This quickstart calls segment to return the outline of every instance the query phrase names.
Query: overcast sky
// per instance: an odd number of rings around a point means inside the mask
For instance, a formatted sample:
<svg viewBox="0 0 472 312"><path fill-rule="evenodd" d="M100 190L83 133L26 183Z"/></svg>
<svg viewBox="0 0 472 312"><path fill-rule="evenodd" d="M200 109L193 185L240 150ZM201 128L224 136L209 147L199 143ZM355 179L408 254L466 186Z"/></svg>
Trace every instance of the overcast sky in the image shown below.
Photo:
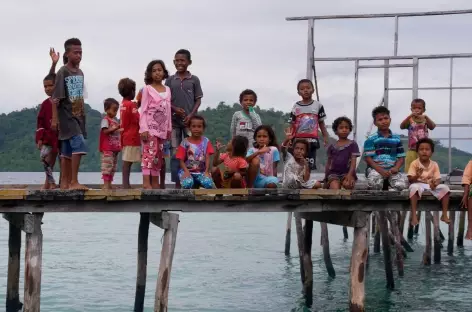
<svg viewBox="0 0 472 312"><path fill-rule="evenodd" d="M203 107L212 107L223 101L230 103L237 101L240 91L248 87L258 92L260 108L288 111L297 99L296 82L305 77L307 22L285 22L287 16L451 10L472 8L469 0L418 0L376 1L332 0L328 1L298 0L198 0L163 1L145 0L131 2L106 0L82 0L69 7L63 1L41 0L1 0L0 11L4 13L0 22L0 83L1 113L35 106L45 98L42 81L50 66L48 52L50 45L62 53L64 40L76 36L83 42L83 58L81 66L84 72L89 97L87 102L102 112L102 100L108 97L119 97L116 86L119 78L132 77L141 87L146 64L153 59L162 58L173 73L172 55L181 47L191 50L194 64L189 69L200 78L204 92ZM393 55L394 19L368 20L322 21L315 23L316 57ZM472 15L400 19L399 54L428 54L472 52L472 44L469 38L472 28ZM317 63L320 96L330 123L340 115L353 116L354 63ZM360 73L359 88L359 135L364 135L371 120L370 111L381 99L383 92L383 69L365 69ZM420 61L420 86L447 86L449 79L448 60L436 61ZM420 91L419 95L427 101L427 114L438 123L448 123L448 91ZM398 131L401 120L408 115L412 91L392 91L390 97L394 131ZM472 123L470 104L471 91L454 91L453 120L457 123ZM458 86L472 85L472 58L455 61L454 84ZM391 87L411 87L412 69L391 69ZM455 136L472 137L470 129L454 129ZM468 141L454 141L453 145L472 151ZM447 129L434 130L433 137L447 137Z"/></svg>

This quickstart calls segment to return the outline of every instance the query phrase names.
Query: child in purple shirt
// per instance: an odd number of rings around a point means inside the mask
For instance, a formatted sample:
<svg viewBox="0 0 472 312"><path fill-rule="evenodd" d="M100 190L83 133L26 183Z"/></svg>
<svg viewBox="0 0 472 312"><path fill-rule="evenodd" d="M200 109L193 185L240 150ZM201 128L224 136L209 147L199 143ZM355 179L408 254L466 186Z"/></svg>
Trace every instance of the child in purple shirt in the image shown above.
<svg viewBox="0 0 472 312"><path fill-rule="evenodd" d="M357 179L356 172L356 160L360 155L359 148L356 142L349 139L348 138L353 126L351 120L346 117L339 117L333 122L332 129L339 139L336 143L329 146L327 152L328 157L325 174L325 183L329 189L353 189Z"/></svg>

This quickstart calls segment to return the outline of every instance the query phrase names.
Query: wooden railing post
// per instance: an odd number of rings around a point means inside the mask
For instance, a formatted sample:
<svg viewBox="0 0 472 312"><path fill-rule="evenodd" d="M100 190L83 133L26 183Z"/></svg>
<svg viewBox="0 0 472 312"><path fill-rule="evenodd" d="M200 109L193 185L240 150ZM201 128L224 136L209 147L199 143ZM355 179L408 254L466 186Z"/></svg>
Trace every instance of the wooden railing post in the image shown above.
<svg viewBox="0 0 472 312"><path fill-rule="evenodd" d="M26 233L25 268L24 297L24 312L39 312L40 310L41 274L42 268L42 250L43 236L41 228L43 213L25 214L25 219L24 229Z"/></svg>

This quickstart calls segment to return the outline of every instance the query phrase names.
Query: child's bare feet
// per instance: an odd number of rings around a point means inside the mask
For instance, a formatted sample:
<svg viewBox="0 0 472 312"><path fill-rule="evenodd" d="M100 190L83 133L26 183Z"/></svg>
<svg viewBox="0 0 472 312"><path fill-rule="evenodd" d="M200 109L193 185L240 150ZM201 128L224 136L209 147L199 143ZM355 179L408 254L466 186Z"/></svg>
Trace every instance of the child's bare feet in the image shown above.
<svg viewBox="0 0 472 312"><path fill-rule="evenodd" d="M124 189L131 189L131 185L129 184L123 184L122 187Z"/></svg>
<svg viewBox="0 0 472 312"><path fill-rule="evenodd" d="M451 223L450 222L450 221L446 214L443 214L441 217L441 221L445 222L447 224Z"/></svg>
<svg viewBox="0 0 472 312"><path fill-rule="evenodd" d="M143 189L152 189L152 186L149 184L144 184L143 187Z"/></svg>
<svg viewBox="0 0 472 312"><path fill-rule="evenodd" d="M47 181L41 188L41 190L46 190L50 189L50 185Z"/></svg>
<svg viewBox="0 0 472 312"><path fill-rule="evenodd" d="M71 183L68 189L71 190L88 190L88 187L85 186L80 184L81 183Z"/></svg>
<svg viewBox="0 0 472 312"><path fill-rule="evenodd" d="M411 222L410 222L412 226L415 226L419 224L417 217L417 215L415 214L413 214L411 220Z"/></svg>
<svg viewBox="0 0 472 312"><path fill-rule="evenodd" d="M69 186L69 184L65 182L61 182L60 187L60 189L65 190L69 189L70 184Z"/></svg>
<svg viewBox="0 0 472 312"><path fill-rule="evenodd" d="M49 186L50 189L57 189L58 188L57 184L53 183L52 182Z"/></svg>
<svg viewBox="0 0 472 312"><path fill-rule="evenodd" d="M465 236L465 239L470 240L472 240L472 230L470 229L468 229Z"/></svg>

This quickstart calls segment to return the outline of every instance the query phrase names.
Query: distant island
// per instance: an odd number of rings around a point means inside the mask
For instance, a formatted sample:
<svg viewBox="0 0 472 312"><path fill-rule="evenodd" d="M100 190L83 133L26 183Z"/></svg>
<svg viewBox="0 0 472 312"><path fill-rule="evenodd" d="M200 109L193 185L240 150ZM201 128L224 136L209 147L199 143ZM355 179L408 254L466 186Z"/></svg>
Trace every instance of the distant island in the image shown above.
<svg viewBox="0 0 472 312"><path fill-rule="evenodd" d="M39 160L39 154L35 146L36 117L39 109L39 105L34 108L27 108L9 113L0 115L0 172L39 172L43 170ZM221 102L214 108L207 108L199 113L207 120L206 136L213 142L217 139L226 141L230 139L229 129L232 115L236 111L240 110L240 105L236 103L231 106ZM81 166L81 172L100 172L100 155L98 151L98 134L102 114L98 111L93 109L87 104L86 106L87 130L89 136L87 140L89 151L88 155L84 157ZM260 115L263 122L274 127L279 143L284 139L284 129L287 125L289 114L272 109L266 110L256 107L256 110ZM468 161L472 158L472 154L458 149L452 148L452 162L453 168L464 168ZM433 159L437 161L443 173L447 173L448 163L448 149L438 144ZM318 171L323 172L326 160L326 153L323 146L318 153ZM358 172L364 172L365 166L362 161Z"/></svg>

